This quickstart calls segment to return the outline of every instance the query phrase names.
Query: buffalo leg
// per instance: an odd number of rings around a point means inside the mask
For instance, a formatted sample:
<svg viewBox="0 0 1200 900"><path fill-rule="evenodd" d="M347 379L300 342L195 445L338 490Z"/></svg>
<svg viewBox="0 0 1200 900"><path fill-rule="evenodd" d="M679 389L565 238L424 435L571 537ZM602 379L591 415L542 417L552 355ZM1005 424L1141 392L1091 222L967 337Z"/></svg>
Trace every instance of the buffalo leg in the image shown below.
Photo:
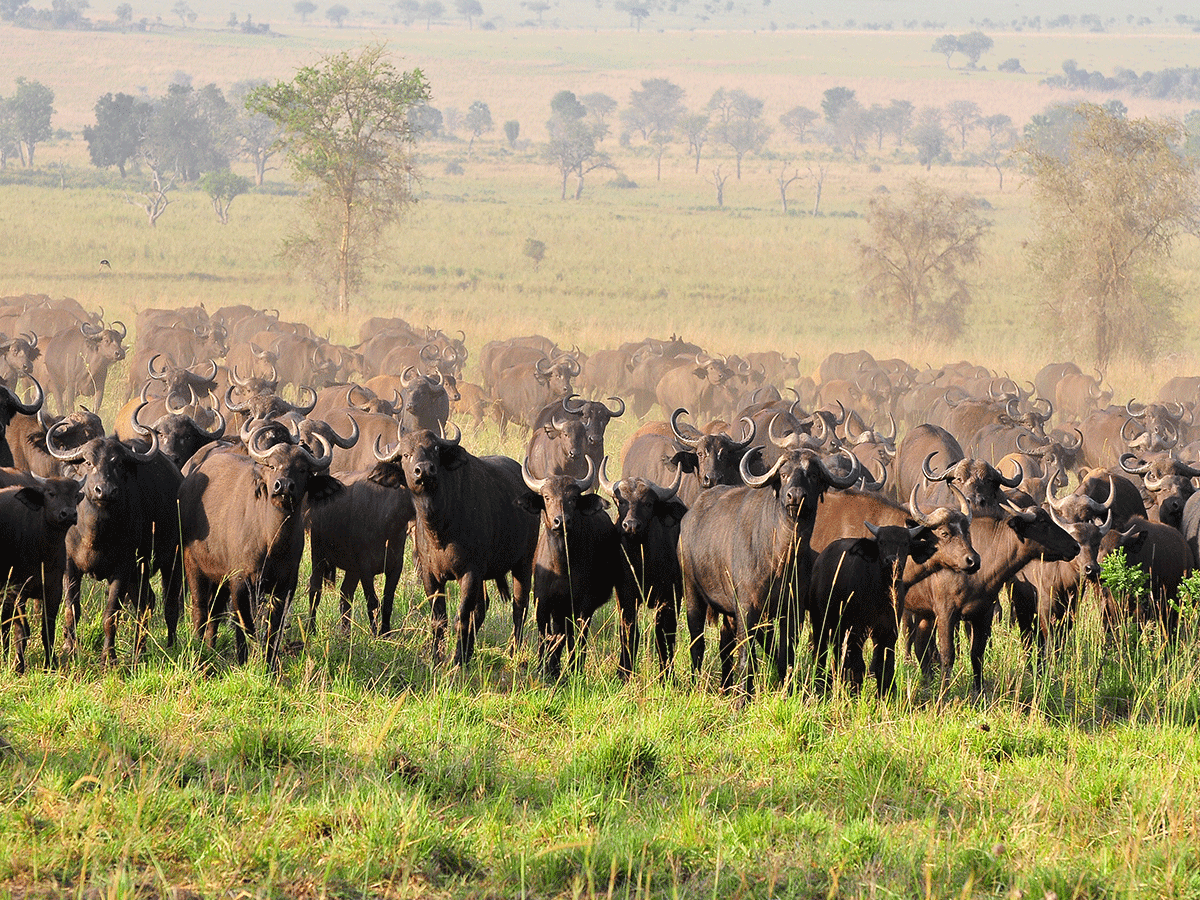
<svg viewBox="0 0 1200 900"><path fill-rule="evenodd" d="M623 681L632 675L639 648L638 613L638 596L631 577L627 583L617 583L617 599L620 611L620 658L618 672Z"/></svg>
<svg viewBox="0 0 1200 900"><path fill-rule="evenodd" d="M369 627L372 635L378 636L379 632L380 607L379 598L374 586L374 577L368 574L355 576L356 582L361 585L366 605ZM350 589L349 597L353 597L354 588ZM343 597L346 598L345 585L343 585ZM347 623L350 616L347 614Z"/></svg>
<svg viewBox="0 0 1200 900"><path fill-rule="evenodd" d="M487 607L484 582L473 573L467 571L459 580L461 598L457 629L458 633L453 665L466 667L473 653L477 632L483 621Z"/></svg>
<svg viewBox="0 0 1200 900"><path fill-rule="evenodd" d="M325 560L317 559L314 554L312 562L308 591L309 597L309 612L308 629L310 634L315 634L316 628L316 615L326 579L330 576L329 566Z"/></svg>
<svg viewBox="0 0 1200 900"><path fill-rule="evenodd" d="M63 645L64 655L70 655L75 652L77 643L77 629L81 614L81 573L74 563L68 558L63 579L66 607L63 624Z"/></svg>
<svg viewBox="0 0 1200 900"><path fill-rule="evenodd" d="M351 629L352 619L352 601L360 580L358 576L347 570L341 584L339 598L339 626L344 633L348 633ZM375 628L375 621L374 612L368 598L367 608L368 612L368 620L373 632ZM365 597L366 582L364 580L363 584Z"/></svg>
<svg viewBox="0 0 1200 900"><path fill-rule="evenodd" d="M707 616L707 608L703 601L692 594L686 598L686 612L689 635L689 649L693 678L699 675L702 667L705 650L705 639L704 632Z"/></svg>
<svg viewBox="0 0 1200 900"><path fill-rule="evenodd" d="M737 625L735 615L722 615L718 634L719 642L719 654L721 669L721 691L729 691L733 686L734 664L738 649L737 642Z"/></svg>
<svg viewBox="0 0 1200 900"><path fill-rule="evenodd" d="M436 580L426 575L424 581L425 592L431 603L431 620L432 658L435 665L440 663L443 658L443 647L447 625L447 603L445 582Z"/></svg>
<svg viewBox="0 0 1200 900"><path fill-rule="evenodd" d="M983 694L983 660L992 626L992 617L989 609L988 614L980 614L971 623L971 640L970 653L973 679L972 694L977 697Z"/></svg>
<svg viewBox="0 0 1200 900"><path fill-rule="evenodd" d="M62 580L53 580L49 586L44 586L41 607L41 627L46 669L53 668L57 662L54 651L55 636L56 626L62 599Z"/></svg>
<svg viewBox="0 0 1200 900"><path fill-rule="evenodd" d="M107 602L103 616L103 628L104 636L102 656L102 664L109 665L116 663L115 643L122 595L124 591L124 582L119 578L110 582Z"/></svg>
<svg viewBox="0 0 1200 900"><path fill-rule="evenodd" d="M12 612L14 653L15 657L15 672L19 675L24 674L26 666L26 653L30 628L27 613L27 600L22 589L15 589L16 597Z"/></svg>
<svg viewBox="0 0 1200 900"><path fill-rule="evenodd" d="M674 658L678 626L678 615L675 603L671 599L663 598L655 609L655 641L660 663L660 671L664 679L669 679L673 670Z"/></svg>
<svg viewBox="0 0 1200 900"><path fill-rule="evenodd" d="M941 667L941 696L945 695L949 687L950 677L955 660L955 632L959 619L958 614L949 610L942 610L937 613L935 623L938 651ZM990 622L991 611L989 607L987 614Z"/></svg>
<svg viewBox="0 0 1200 900"><path fill-rule="evenodd" d="M268 612L264 637L266 649L266 660L269 672L277 674L280 667L279 656L283 633L284 618L290 603L291 593L289 592L282 596L268 595Z"/></svg>
<svg viewBox="0 0 1200 900"><path fill-rule="evenodd" d="M392 619L395 595L402 572L402 553L400 563L393 566L390 562L385 569L384 588L380 608L379 635L389 635L392 631Z"/></svg>

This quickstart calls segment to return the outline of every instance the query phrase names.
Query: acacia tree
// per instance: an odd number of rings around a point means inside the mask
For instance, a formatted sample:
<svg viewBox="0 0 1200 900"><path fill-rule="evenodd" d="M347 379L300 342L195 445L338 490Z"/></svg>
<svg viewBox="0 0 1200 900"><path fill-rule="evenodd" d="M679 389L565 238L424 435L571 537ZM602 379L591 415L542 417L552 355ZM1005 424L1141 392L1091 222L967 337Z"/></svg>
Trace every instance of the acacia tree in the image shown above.
<svg viewBox="0 0 1200 900"><path fill-rule="evenodd" d="M647 143L655 148L657 164L656 180L661 180L661 161L668 145L673 140L676 127L686 110L682 102L685 93L683 89L667 79L658 78L641 81L641 89L631 91L629 106L622 113L621 118L628 129L638 132Z"/></svg>
<svg viewBox="0 0 1200 900"><path fill-rule="evenodd" d="M480 100L476 100L471 103L464 118L464 125L471 134L467 154L470 157L475 139L487 132L491 131L494 127L489 107L486 103Z"/></svg>
<svg viewBox="0 0 1200 900"><path fill-rule="evenodd" d="M1031 245L1031 262L1047 287L1048 310L1059 333L1071 335L1102 369L1118 351L1149 359L1164 341L1173 336L1174 289L1161 271L1177 237L1200 226L1200 192L1194 165L1180 149L1186 135L1180 123L1170 120L1126 119L1098 105L1087 103L1076 106L1077 124L1071 129L1065 154L1046 149L1029 135L1017 149L1032 179L1038 233Z"/></svg>
<svg viewBox="0 0 1200 900"><path fill-rule="evenodd" d="M414 173L410 153L413 142L408 109L429 99L430 89L420 69L398 72L385 57L383 44L374 44L353 55L348 52L326 57L317 65L301 68L292 81L257 88L248 99L247 108L266 115L280 126L288 158L298 178L315 186L310 203L313 229L289 243L296 253L317 263L312 269L320 285L322 273L335 272L338 310L348 312L350 295L361 275L361 264L374 248L383 227L396 219L414 199L412 188ZM334 215L332 235L324 217L329 211Z"/></svg>
<svg viewBox="0 0 1200 900"><path fill-rule="evenodd" d="M577 201L582 195L585 175L596 169L612 167L607 155L597 149L595 132L586 120L587 110L571 90L564 90L557 93L551 101L551 117L547 123L549 142L543 150L543 157L548 163L557 167L561 177L561 199L565 200L568 179L573 175L578 180L574 197Z"/></svg>
<svg viewBox="0 0 1200 900"><path fill-rule="evenodd" d="M875 196L868 203L866 239L856 240L863 298L890 309L911 333L947 337L955 336L963 327L965 310L970 301L970 287L963 269L979 260L979 242L990 226L980 215L975 198L965 195L953 195L920 180L911 180L896 201L886 196Z"/></svg>
<svg viewBox="0 0 1200 900"><path fill-rule="evenodd" d="M51 121L53 113L54 91L38 81L29 81L23 77L17 77L15 94L8 102L12 111L13 125L18 141L18 147L27 166L33 166L35 148L37 144L50 138L52 134Z"/></svg>
<svg viewBox="0 0 1200 900"><path fill-rule="evenodd" d="M710 100L707 108L717 116L712 131L714 138L729 147L735 155L737 180L740 180L742 160L746 154L761 151L772 130L762 121L763 101L748 94L740 88L728 91L719 87Z"/></svg>

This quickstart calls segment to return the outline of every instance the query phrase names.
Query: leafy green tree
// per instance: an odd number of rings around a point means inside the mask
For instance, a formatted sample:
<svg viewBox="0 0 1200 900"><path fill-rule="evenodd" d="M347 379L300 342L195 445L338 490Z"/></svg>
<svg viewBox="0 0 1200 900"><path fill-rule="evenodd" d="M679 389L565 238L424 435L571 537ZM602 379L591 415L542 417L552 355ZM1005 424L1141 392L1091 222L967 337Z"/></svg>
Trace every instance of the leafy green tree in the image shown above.
<svg viewBox="0 0 1200 900"><path fill-rule="evenodd" d="M806 106L796 106L784 113L780 118L780 123L798 143L805 143L807 135L814 124L820 117L818 113Z"/></svg>
<svg viewBox="0 0 1200 900"><path fill-rule="evenodd" d="M19 154L19 141L15 125L14 113L11 98L0 97L0 170L6 169L8 158Z"/></svg>
<svg viewBox="0 0 1200 900"><path fill-rule="evenodd" d="M953 337L962 330L972 293L964 269L978 262L980 241L991 225L979 216L976 199L966 195L954 195L914 178L895 200L888 196L875 196L868 202L866 239L856 241L863 298L890 310L911 333Z"/></svg>
<svg viewBox="0 0 1200 900"><path fill-rule="evenodd" d="M464 118L464 125L471 134L468 149L468 157L473 147L474 140L483 134L492 131L494 127L489 107L484 101L476 100L471 103Z"/></svg>
<svg viewBox="0 0 1200 900"><path fill-rule="evenodd" d="M440 19L445 13L445 5L438 0L426 0L421 5L420 12L421 16L426 19L426 31L430 30L433 19Z"/></svg>
<svg viewBox="0 0 1200 900"><path fill-rule="evenodd" d="M975 69L982 55L992 49L994 42L992 38L979 31L974 31L958 37L958 50L968 57L970 68Z"/></svg>
<svg viewBox="0 0 1200 900"><path fill-rule="evenodd" d="M699 174L699 168L702 150L708 139L708 130L710 122L710 115L702 113L686 113L680 120L678 128L680 132L688 142L690 155L694 157L695 163L695 173Z"/></svg>
<svg viewBox="0 0 1200 900"><path fill-rule="evenodd" d="M945 34L935 39L931 48L931 52L942 53L946 58L946 62L947 68L950 68L950 61L952 56L960 50L959 42L958 38L950 34Z"/></svg>
<svg viewBox="0 0 1200 900"><path fill-rule="evenodd" d="M99 98L95 106L96 125L83 128L83 136L88 145L89 154L92 164L98 167L116 166L123 178L126 174L126 163L135 156L149 120L153 113L150 104L123 93L109 93Z"/></svg>
<svg viewBox="0 0 1200 900"><path fill-rule="evenodd" d="M55 94L49 87L37 81L31 81L19 76L16 80L16 90L10 101L14 128L24 163L28 166L33 166L36 145L52 137L51 119L54 113L53 105Z"/></svg>
<svg viewBox="0 0 1200 900"><path fill-rule="evenodd" d="M482 6L478 0L456 0L456 8L458 13L468 20L469 31L473 29L473 18L483 16L483 10Z"/></svg>
<svg viewBox="0 0 1200 900"><path fill-rule="evenodd" d="M227 169L207 173L199 182L200 188L209 196L215 212L221 224L228 224L228 212L234 198L246 192L250 186L250 180Z"/></svg>
<svg viewBox="0 0 1200 900"><path fill-rule="evenodd" d="M300 68L293 80L255 89L247 103L249 110L267 115L281 127L288 158L298 178L313 185L311 208L313 229L290 243L293 252L306 260L319 285L330 272L335 280L338 310L348 313L351 294L360 277L362 264L377 242L381 229L393 221L415 199L412 190L413 168L410 153L413 140L408 111L429 100L430 89L420 69L399 73L385 57L383 45L370 45L354 56L348 52L325 57L317 65Z"/></svg>
<svg viewBox="0 0 1200 900"><path fill-rule="evenodd" d="M1018 150L1032 180L1037 236L1030 244L1032 265L1042 278L1055 332L1073 338L1079 351L1087 352L1102 370L1116 353L1152 358L1165 341L1178 337L1174 322L1176 290L1163 270L1177 238L1200 227L1200 188L1193 163L1181 150L1185 135L1182 126L1174 120L1126 119L1094 104L1079 104L1075 110L1079 122L1071 130L1065 156L1047 150L1028 136Z"/></svg>
<svg viewBox="0 0 1200 900"><path fill-rule="evenodd" d="M855 90L842 86L835 86L824 91L821 106L827 123L831 125L835 124L842 109L846 104L855 99Z"/></svg>
<svg viewBox="0 0 1200 900"><path fill-rule="evenodd" d="M318 9L318 5L310 0L297 0L293 6L294 11L301 17L302 24L306 22L309 15L315 13Z"/></svg>
<svg viewBox="0 0 1200 900"><path fill-rule="evenodd" d="M760 151L771 133L770 128L762 121L763 101L750 95L740 88L727 91L720 87L709 101L708 108L716 118L711 130L713 138L729 147L736 157L736 177L740 181L742 160L746 154Z"/></svg>
<svg viewBox="0 0 1200 900"><path fill-rule="evenodd" d="M684 90L669 80L662 78L642 80L641 88L631 91L629 106L621 114L622 121L629 130L637 133L655 150L657 166L656 180L661 180L661 162L667 147L673 140L676 126L686 111L682 102Z"/></svg>
<svg viewBox="0 0 1200 900"><path fill-rule="evenodd" d="M325 17L339 28L343 27L344 20L349 17L350 11L347 6L339 3L331 6L326 9Z"/></svg>
<svg viewBox="0 0 1200 900"><path fill-rule="evenodd" d="M546 124L550 139L543 151L543 159L558 169L561 177L561 199L565 200L568 180L573 174L577 181L574 199L581 199L585 176L596 169L612 167L607 155L597 149L594 129L586 122L587 110L571 91L564 90L557 93L551 100L551 117Z"/></svg>

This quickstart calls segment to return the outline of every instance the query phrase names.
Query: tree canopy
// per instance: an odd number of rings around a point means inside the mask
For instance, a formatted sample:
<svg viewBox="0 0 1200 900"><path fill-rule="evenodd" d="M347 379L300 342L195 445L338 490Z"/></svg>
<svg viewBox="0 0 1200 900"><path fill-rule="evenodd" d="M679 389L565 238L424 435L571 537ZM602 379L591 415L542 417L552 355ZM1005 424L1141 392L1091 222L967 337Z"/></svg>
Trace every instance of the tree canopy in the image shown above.
<svg viewBox="0 0 1200 900"><path fill-rule="evenodd" d="M1066 148L1049 148L1037 139L1037 132L1027 136L1018 149L1032 179L1038 236L1031 244L1033 265L1047 287L1047 308L1058 333L1067 334L1103 369L1117 352L1148 359L1172 333L1175 290L1163 274L1161 265L1181 233L1194 232L1200 223L1200 190L1193 162L1181 151L1186 134L1178 121L1125 118L1101 106L1087 103L1076 106Z"/></svg>
<svg viewBox="0 0 1200 900"><path fill-rule="evenodd" d="M347 52L325 57L318 65L301 68L293 79L253 90L246 104L253 111L263 113L280 126L289 161L298 178L315 186L312 202L313 230L291 242L292 251L304 258L320 286L331 271L335 279L338 310L348 312L350 295L359 278L363 261L373 248L383 226L394 220L413 199L412 182L410 108L429 101L430 89L420 69L400 73L386 58L382 44L368 46L356 55Z"/></svg>

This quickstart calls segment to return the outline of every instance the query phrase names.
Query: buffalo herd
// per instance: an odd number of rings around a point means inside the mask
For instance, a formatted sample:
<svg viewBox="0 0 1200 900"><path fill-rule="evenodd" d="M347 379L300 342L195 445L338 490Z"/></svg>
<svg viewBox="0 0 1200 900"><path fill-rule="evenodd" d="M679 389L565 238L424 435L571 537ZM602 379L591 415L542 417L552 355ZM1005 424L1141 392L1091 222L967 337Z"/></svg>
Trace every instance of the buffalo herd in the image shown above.
<svg viewBox="0 0 1200 900"><path fill-rule="evenodd" d="M1064 361L1019 380L966 362L923 368L862 352L829 354L808 374L797 357L773 351L719 356L673 335L585 353L536 334L479 346L468 382L468 337L389 318L369 319L351 346L333 344L305 325L253 307L144 309L136 314L126 383L108 381L108 368L126 358L127 326L69 301L29 295L0 299L0 566L5 574L0 629L17 671L24 671L30 620L39 609L45 661L76 652L83 576L105 584L102 661L116 662L119 613L131 613L133 656L141 653L159 599L171 646L186 602L193 636L213 649L222 622L233 630L238 663L260 642L268 666L277 669L306 544L311 557L307 630L312 632L323 587L342 573L339 625L347 629L360 585L372 634L388 635L410 535L412 565L430 603L432 662L442 663L450 624L454 666L469 666L492 591L512 604L512 649L520 646L531 599L538 631L538 666L549 679L579 668L594 613L616 596L620 678L636 672L640 616L649 616L661 676L671 678L682 612L692 672L702 669L707 624L716 627L722 687L742 701L752 695L759 654L785 684L808 672L824 687L833 672L856 690L869 670L881 695L893 687L897 644L947 689L960 631L969 641L973 695L983 691L985 651L997 614L1007 605L1034 666L1053 657L1085 597L1094 598L1106 629L1156 630L1169 649L1180 627L1180 592L1200 551L1200 441L1192 441L1200 378L1173 378L1151 399L1119 403L1104 376ZM491 418L503 437L511 425L527 435L522 459L471 453L462 438ZM1147 572L1149 589L1133 597L1113 595L1101 578L1104 559L1118 549ZM124 401L110 428L97 414L107 387ZM628 436L620 447L605 439L609 423L626 416Z"/></svg>

